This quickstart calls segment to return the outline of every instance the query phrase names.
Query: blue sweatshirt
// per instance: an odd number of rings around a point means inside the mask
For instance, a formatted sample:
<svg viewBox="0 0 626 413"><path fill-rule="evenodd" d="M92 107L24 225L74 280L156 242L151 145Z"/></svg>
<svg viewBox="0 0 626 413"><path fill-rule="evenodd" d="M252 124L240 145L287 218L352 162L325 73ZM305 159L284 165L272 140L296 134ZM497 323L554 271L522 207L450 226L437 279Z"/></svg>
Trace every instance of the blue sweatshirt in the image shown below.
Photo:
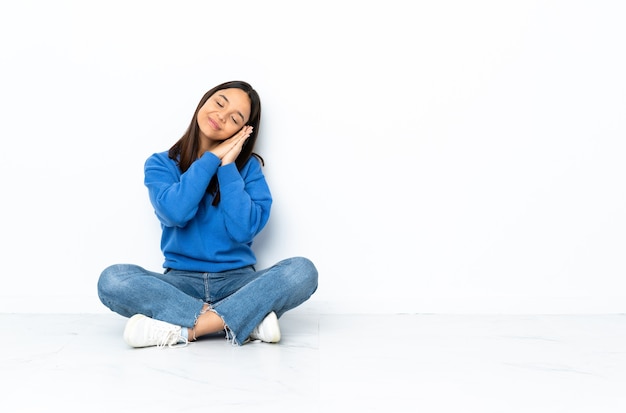
<svg viewBox="0 0 626 413"><path fill-rule="evenodd" d="M204 272L219 272L256 264L256 257L251 248L254 237L263 229L269 218L272 200L270 191L262 171L260 161L253 155L240 172L234 163L221 166L220 158L209 152L204 153L183 175L175 161L169 158L167 152L154 153L146 160L144 169L145 177L144 182L149 192L149 197L162 229L161 248L165 259L163 267L181 270ZM211 179L217 173L221 196L219 205L211 206L214 196L206 191Z"/></svg>

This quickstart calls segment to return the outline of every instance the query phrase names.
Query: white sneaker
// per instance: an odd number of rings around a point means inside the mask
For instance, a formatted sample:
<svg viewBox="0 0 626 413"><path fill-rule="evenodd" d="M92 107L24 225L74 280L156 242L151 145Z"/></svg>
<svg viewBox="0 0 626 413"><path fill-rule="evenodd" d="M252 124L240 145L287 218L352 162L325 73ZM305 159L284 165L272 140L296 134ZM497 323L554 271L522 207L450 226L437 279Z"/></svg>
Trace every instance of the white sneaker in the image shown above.
<svg viewBox="0 0 626 413"><path fill-rule="evenodd" d="M141 314L136 314L129 319L124 330L124 339L126 343L132 347L144 347L155 346L162 348L166 346L172 347L181 342L185 347L188 343L188 340L181 336L181 327L162 321L153 319Z"/></svg>
<svg viewBox="0 0 626 413"><path fill-rule="evenodd" d="M276 343L280 341L281 337L280 329L277 316L273 311L268 314L258 326L254 329L250 335L250 340L260 340L264 342L271 343Z"/></svg>

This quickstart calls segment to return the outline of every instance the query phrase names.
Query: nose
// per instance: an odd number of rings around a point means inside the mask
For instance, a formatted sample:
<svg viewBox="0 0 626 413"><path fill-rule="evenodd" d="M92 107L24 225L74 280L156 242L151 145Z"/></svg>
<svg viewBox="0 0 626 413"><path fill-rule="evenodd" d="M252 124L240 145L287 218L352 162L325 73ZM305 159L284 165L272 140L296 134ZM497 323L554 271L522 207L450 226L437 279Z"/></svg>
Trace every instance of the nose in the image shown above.
<svg viewBox="0 0 626 413"><path fill-rule="evenodd" d="M224 123L225 120L225 116L223 112L219 111L217 112L217 116L220 121L220 122Z"/></svg>

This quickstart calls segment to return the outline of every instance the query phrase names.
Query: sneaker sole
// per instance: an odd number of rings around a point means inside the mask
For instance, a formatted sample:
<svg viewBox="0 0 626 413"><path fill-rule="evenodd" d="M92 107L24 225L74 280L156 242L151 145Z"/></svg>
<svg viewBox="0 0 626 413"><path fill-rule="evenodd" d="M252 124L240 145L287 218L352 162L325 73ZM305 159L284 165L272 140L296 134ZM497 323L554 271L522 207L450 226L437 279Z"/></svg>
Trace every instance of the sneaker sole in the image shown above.
<svg viewBox="0 0 626 413"><path fill-rule="evenodd" d="M141 314L135 314L127 321L123 336L124 340L129 346L137 348L142 346L138 346L131 341L129 332L133 330L135 325L142 319L147 317L146 316Z"/></svg>
<svg viewBox="0 0 626 413"><path fill-rule="evenodd" d="M272 324L277 326L277 328L272 333L270 337L266 337L266 340L262 340L269 343L276 343L280 341L281 339L281 334L278 322L278 318L274 312L272 312L265 317L267 318L265 319L270 318L272 320Z"/></svg>

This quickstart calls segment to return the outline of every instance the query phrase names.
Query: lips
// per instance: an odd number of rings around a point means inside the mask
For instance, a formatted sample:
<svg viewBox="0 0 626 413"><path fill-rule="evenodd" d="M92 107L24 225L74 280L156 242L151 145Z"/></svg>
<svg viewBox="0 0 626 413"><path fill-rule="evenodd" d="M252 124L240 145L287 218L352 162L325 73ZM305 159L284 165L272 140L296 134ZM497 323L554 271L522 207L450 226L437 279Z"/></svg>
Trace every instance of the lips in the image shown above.
<svg viewBox="0 0 626 413"><path fill-rule="evenodd" d="M209 125L214 129L216 130L220 130L221 129L218 123L209 117L208 120Z"/></svg>

